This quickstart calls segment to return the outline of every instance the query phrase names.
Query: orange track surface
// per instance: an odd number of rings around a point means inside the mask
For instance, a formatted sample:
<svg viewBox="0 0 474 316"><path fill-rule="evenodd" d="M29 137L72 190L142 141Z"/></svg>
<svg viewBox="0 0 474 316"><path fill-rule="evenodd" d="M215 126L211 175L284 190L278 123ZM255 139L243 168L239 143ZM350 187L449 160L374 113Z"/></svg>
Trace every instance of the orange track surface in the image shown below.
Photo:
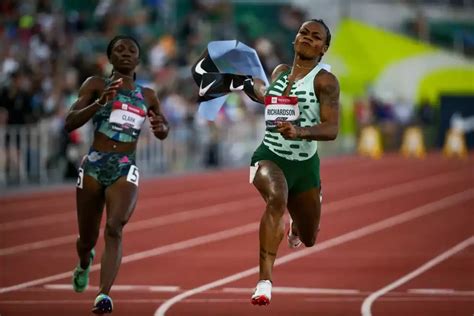
<svg viewBox="0 0 474 316"><path fill-rule="evenodd" d="M472 315L474 308L474 155L463 161L443 159L439 154L431 154L424 160L404 159L394 154L375 161L357 157L322 159L323 209L321 230L315 247L289 250L284 239L280 247L274 274L274 290L271 304L267 308L250 305L250 297L257 280L258 248L258 224L264 205L255 189L248 182L248 172L244 169L141 181L138 206L124 233L123 262L111 294L114 301L114 315L173 315L178 316L199 315L361 315L362 305L368 305L372 315ZM68 187L55 192L25 194L0 198L0 316L29 315L89 315L99 279L98 258L91 273L91 289L78 295L69 288L71 272L76 264L75 242L76 234L74 187ZM102 236L96 249L100 257L103 247ZM379 294L369 303L368 297L379 290Z"/></svg>

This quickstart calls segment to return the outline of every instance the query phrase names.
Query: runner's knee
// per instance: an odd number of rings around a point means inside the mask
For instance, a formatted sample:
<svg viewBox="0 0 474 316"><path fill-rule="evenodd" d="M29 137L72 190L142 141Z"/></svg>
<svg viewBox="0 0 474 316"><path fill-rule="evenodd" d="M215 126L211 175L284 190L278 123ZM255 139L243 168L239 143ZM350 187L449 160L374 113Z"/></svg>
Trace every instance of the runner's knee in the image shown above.
<svg viewBox="0 0 474 316"><path fill-rule="evenodd" d="M106 224L105 231L106 238L121 239L122 235L123 227L125 226L126 222L118 220L113 219L109 219Z"/></svg>
<svg viewBox="0 0 474 316"><path fill-rule="evenodd" d="M267 211L269 211L273 217L281 217L283 216L286 209L286 201L285 197L280 194L270 194L270 195L267 200Z"/></svg>

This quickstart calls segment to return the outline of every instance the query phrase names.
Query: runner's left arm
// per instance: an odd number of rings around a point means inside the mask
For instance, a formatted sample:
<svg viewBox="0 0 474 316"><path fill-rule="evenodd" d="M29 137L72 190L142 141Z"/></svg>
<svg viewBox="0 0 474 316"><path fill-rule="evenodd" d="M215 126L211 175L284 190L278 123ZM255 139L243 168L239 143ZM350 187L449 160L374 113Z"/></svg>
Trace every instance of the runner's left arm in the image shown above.
<svg viewBox="0 0 474 316"><path fill-rule="evenodd" d="M147 115L148 115L150 122L150 127L156 137L161 140L165 139L167 137L169 130L169 125L167 120L163 113L161 112L160 103L154 90L148 88L144 88L143 92L148 105Z"/></svg>

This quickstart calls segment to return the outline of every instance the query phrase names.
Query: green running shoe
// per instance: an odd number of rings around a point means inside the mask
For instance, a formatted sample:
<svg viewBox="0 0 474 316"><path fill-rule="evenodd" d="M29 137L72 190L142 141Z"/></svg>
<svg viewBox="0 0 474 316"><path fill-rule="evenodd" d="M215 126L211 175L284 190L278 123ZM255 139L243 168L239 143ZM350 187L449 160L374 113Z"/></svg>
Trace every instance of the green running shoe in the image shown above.
<svg viewBox="0 0 474 316"><path fill-rule="evenodd" d="M89 280L89 273L93 260L95 256L95 251L96 250L92 249L90 255L90 259L89 266L85 269L81 268L80 264L79 262L73 273L73 276L72 283L74 291L80 293L84 291L88 286Z"/></svg>

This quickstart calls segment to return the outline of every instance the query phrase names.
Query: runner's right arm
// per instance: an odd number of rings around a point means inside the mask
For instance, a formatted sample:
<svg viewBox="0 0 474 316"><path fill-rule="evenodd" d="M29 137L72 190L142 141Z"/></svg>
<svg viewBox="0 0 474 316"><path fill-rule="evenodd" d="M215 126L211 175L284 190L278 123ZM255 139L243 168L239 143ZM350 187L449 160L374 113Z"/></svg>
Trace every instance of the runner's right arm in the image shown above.
<svg viewBox="0 0 474 316"><path fill-rule="evenodd" d="M254 93L259 102L263 104L266 93L266 89L268 88L265 84L263 80L256 78L253 79L254 82L253 87ZM275 81L280 75L282 72L287 71L290 67L285 64L281 64L276 67L275 68L272 74L271 78L271 82Z"/></svg>
<svg viewBox="0 0 474 316"><path fill-rule="evenodd" d="M93 117L94 114L111 99L115 96L117 89L122 85L122 80L120 79L114 81L106 87L103 79L98 77L89 77L82 85L79 91L78 99L74 102L65 119L65 128L68 133L82 126ZM103 91L99 98L95 100L92 99L102 90Z"/></svg>

